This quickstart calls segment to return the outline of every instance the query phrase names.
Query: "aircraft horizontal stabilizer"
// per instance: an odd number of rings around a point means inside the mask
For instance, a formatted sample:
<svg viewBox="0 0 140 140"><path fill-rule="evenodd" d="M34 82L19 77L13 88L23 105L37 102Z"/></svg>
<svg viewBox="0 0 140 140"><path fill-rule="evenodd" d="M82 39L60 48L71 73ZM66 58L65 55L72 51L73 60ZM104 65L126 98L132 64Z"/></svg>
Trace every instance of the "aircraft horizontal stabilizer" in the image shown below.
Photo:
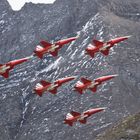
<svg viewBox="0 0 140 140"><path fill-rule="evenodd" d="M54 50L56 51L50 52L51 55L55 57L58 56L58 50Z"/></svg>
<svg viewBox="0 0 140 140"><path fill-rule="evenodd" d="M86 124L87 121L85 117L84 119L78 121L81 122L79 123Z"/></svg>
<svg viewBox="0 0 140 140"><path fill-rule="evenodd" d="M106 56L109 55L109 49L107 49L105 50L100 52Z"/></svg>
<svg viewBox="0 0 140 140"><path fill-rule="evenodd" d="M9 72L8 69L5 73L1 74L4 78L8 78L9 76Z"/></svg>
<svg viewBox="0 0 140 140"><path fill-rule="evenodd" d="M73 126L73 122L70 121L65 119L64 122L64 123L70 125L68 126Z"/></svg>
<svg viewBox="0 0 140 140"><path fill-rule="evenodd" d="M92 92L96 92L97 90L97 86L92 87L94 88L89 88Z"/></svg>
<svg viewBox="0 0 140 140"><path fill-rule="evenodd" d="M41 97L43 93L41 93L43 92L35 89L34 90L37 94L38 95Z"/></svg>
<svg viewBox="0 0 140 140"><path fill-rule="evenodd" d="M50 93L55 94L57 93L57 88L54 89L49 91Z"/></svg>

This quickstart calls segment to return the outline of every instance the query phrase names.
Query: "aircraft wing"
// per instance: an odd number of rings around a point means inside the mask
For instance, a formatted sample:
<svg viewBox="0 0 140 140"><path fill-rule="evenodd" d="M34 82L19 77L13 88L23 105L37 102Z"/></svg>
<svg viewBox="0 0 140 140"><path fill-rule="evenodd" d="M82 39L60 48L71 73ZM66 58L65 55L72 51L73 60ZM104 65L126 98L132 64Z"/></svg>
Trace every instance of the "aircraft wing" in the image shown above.
<svg viewBox="0 0 140 140"><path fill-rule="evenodd" d="M82 77L81 80L84 84L92 82L92 81Z"/></svg>
<svg viewBox="0 0 140 140"><path fill-rule="evenodd" d="M103 45L104 43L100 41L94 39L93 42L96 47L104 46Z"/></svg>
<svg viewBox="0 0 140 140"><path fill-rule="evenodd" d="M44 86L50 85L51 83L47 81L43 80L41 80L40 83Z"/></svg>
<svg viewBox="0 0 140 140"><path fill-rule="evenodd" d="M46 41L42 40L41 42L40 40L40 43L44 48L49 47L52 45L52 44Z"/></svg>
<svg viewBox="0 0 140 140"><path fill-rule="evenodd" d="M80 113L75 111L74 111L69 112L73 115L71 116L75 116L73 117L81 115Z"/></svg>

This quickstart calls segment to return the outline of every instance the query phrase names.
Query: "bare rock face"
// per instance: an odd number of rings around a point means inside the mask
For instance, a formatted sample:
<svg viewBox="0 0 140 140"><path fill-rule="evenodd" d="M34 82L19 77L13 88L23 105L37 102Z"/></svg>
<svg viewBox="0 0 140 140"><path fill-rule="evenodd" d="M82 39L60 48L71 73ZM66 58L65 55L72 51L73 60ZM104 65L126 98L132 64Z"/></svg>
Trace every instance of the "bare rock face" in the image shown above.
<svg viewBox="0 0 140 140"><path fill-rule="evenodd" d="M106 131L104 132L106 133L104 133L97 138L97 140L121 140L119 139L124 140L139 140L140 138L140 113L136 113L138 114L132 115L124 119L114 126Z"/></svg>
<svg viewBox="0 0 140 140"><path fill-rule="evenodd" d="M11 73L10 78L6 80L0 77L0 116L0 140L63 140L80 140L82 139L87 140L96 139L97 135L120 119L139 110L140 102L139 103L140 95L140 59L140 46L140 31L139 0L126 0L125 2L120 0L58 0L52 5L46 5L40 4L36 5L29 3L24 6L19 12L13 12L5 0L0 1L0 17L0 44L1 48L0 55L0 59L1 63L31 55L36 46L42 38L49 41L79 35L79 37L76 41L69 45L67 45L59 52L59 56L56 58L46 55L43 60L37 58L33 58L28 62L16 67ZM132 37L128 40L116 46L111 50L111 53L107 58L100 54L96 54L96 58L92 59L88 56L84 56L84 50L94 37L105 40L126 35L132 35ZM78 94L72 90L75 83L83 75L92 79L109 74L118 74L119 76L100 87L97 93L93 94L89 91L82 95ZM42 98L35 95L32 91L36 83L41 79L52 81L67 76L71 76L76 75L79 77L74 81L65 85L59 89L59 93L55 96L50 94L44 94ZM93 107L103 107L104 105L108 108L106 111L93 116L88 119L88 124L84 125L76 124L72 128L62 123L66 114L72 110L75 110L81 112Z"/></svg>

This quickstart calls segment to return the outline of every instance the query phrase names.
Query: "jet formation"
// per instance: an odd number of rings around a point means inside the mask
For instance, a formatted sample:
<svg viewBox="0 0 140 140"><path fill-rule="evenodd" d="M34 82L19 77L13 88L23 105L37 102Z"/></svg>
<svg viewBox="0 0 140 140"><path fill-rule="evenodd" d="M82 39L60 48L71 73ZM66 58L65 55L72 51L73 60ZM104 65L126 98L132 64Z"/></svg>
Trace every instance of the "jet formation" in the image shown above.
<svg viewBox="0 0 140 140"><path fill-rule="evenodd" d="M8 78L9 77L9 73L15 66L25 62L29 60L30 58L35 57L42 59L44 55L49 54L50 54L54 57L58 56L58 52L63 46L76 40L79 37L70 37L72 38L63 39L58 41L54 43L50 43L44 40L40 41L39 45L37 45L32 55L29 57L24 58L11 61L5 64L0 64L0 75L4 77L4 78ZM92 44L89 44L87 48L85 50L85 54L87 54L94 58L96 53L100 52L104 55L106 56L109 55L110 48L111 48L115 45L123 41L128 39L131 36L122 36L124 37L120 37L113 39L112 39L106 42L99 41L95 39L93 39ZM59 87L66 83L76 79L76 77L74 76L69 77L61 78L51 83L51 82L45 80L41 80L40 82L36 84L35 88L33 89L35 93L41 97L42 96L44 92L49 92L52 94L57 94L57 91ZM77 82L74 87L74 90L79 92L81 94L88 89L89 90L93 92L95 92L97 91L97 87L103 83L116 77L118 75L106 75L108 76L104 76L91 80L87 78L81 77L80 81ZM87 120L87 118L94 114L105 110L105 108L93 108L95 109L90 109L82 113L76 112L77 111L72 111L66 115L66 117L64 121L64 123L70 125L68 126L73 126L73 123L78 121L83 124L86 124Z"/></svg>
<svg viewBox="0 0 140 140"><path fill-rule="evenodd" d="M77 111L72 111L66 115L66 117L64 121L64 123L70 125L68 126L73 126L74 121L75 122L79 122L78 121L83 124L86 124L87 122L87 118L94 114L105 110L107 108L104 107L102 108L98 108L90 109L82 113L76 112Z"/></svg>

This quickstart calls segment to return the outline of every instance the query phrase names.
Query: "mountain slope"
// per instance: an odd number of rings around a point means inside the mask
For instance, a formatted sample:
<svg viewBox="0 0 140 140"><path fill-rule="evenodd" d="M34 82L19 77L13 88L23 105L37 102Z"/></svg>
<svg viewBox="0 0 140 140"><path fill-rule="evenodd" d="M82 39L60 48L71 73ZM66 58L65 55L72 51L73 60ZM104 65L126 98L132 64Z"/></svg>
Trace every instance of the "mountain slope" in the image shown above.
<svg viewBox="0 0 140 140"><path fill-rule="evenodd" d="M116 140L120 139L127 140L133 139L134 140L139 140L140 138L140 113L136 113L138 114L132 115L124 119L123 121L119 122L119 123L108 130L98 138L96 139L99 140Z"/></svg>

